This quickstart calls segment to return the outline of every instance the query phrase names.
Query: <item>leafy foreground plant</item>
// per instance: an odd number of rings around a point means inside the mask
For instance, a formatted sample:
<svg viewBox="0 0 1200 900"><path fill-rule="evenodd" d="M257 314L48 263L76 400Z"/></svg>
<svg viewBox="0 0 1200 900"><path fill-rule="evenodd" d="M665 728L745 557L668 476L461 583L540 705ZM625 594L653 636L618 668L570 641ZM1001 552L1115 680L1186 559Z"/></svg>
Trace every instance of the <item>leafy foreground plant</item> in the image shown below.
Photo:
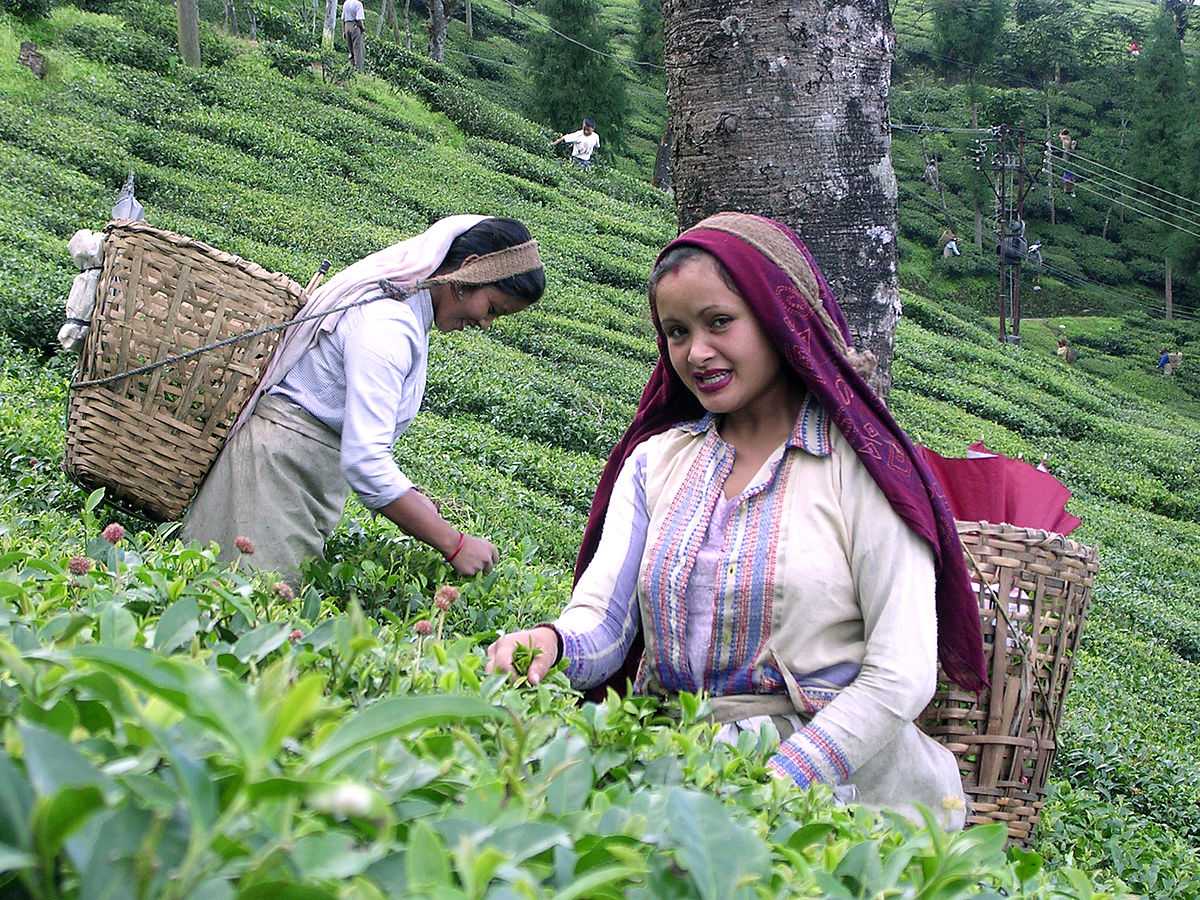
<svg viewBox="0 0 1200 900"><path fill-rule="evenodd" d="M18 550L0 556L0 708L5 744L0 756L0 866L12 895L40 897L174 898L589 897L1098 897L1086 877L1069 868L1047 872L1037 854L1005 850L1001 825L951 835L857 808L836 807L823 789L800 793L766 774L769 738L744 734L736 747L714 744L701 699L685 694L673 709L650 698L618 698L581 707L560 671L535 687L483 674L482 644L491 633L438 639L448 622L461 620L463 605L489 602L477 593L441 589L434 602L408 619L381 607L379 622L309 592L303 598L215 561L214 553L168 542L168 528L130 540L118 526L89 542L89 556L38 556ZM94 495L84 513L89 533L98 533Z"/></svg>

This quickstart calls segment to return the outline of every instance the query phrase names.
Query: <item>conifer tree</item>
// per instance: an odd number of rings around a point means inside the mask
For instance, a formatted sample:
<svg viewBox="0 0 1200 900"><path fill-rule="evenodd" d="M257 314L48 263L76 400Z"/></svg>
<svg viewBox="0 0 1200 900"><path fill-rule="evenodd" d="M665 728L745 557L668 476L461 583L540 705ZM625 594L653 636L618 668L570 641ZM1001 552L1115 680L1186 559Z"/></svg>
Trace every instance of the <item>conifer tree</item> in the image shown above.
<svg viewBox="0 0 1200 900"><path fill-rule="evenodd" d="M638 60L663 65L663 24L661 0L639 0L638 15L638 28L635 45L635 55Z"/></svg>
<svg viewBox="0 0 1200 900"><path fill-rule="evenodd" d="M611 52L609 32L601 20L602 5L598 0L542 0L540 10L547 18L550 26L573 41L549 31L540 31L533 40L527 58L528 71L533 85L529 107L531 116L561 131L574 131L586 116L595 119L602 141L601 148L621 149L626 145L622 134L627 112L626 85L619 61L603 54Z"/></svg>
<svg viewBox="0 0 1200 900"><path fill-rule="evenodd" d="M959 0L936 0L933 6L934 20L934 44L945 68L949 68L955 77L965 73L971 107L971 128L978 128L978 109L981 95L978 79L979 69L993 61L1007 10L1007 0L982 0L965 4ZM974 211L974 242L977 248L982 248L982 204L984 196L985 181L980 174L971 181Z"/></svg>
<svg viewBox="0 0 1200 900"><path fill-rule="evenodd" d="M1187 67L1177 36L1174 18L1164 10L1157 18L1146 46L1138 61L1135 83L1136 114L1133 121L1131 152L1133 175L1156 187L1147 187L1149 214L1171 223L1172 197L1164 192L1183 194L1192 187L1188 174L1195 169L1196 162L1185 158L1189 147L1192 126L1189 103L1193 96L1188 84ZM1158 232L1164 243L1165 289L1168 310L1172 299L1172 271L1186 255L1187 235L1164 224L1145 217L1144 224Z"/></svg>

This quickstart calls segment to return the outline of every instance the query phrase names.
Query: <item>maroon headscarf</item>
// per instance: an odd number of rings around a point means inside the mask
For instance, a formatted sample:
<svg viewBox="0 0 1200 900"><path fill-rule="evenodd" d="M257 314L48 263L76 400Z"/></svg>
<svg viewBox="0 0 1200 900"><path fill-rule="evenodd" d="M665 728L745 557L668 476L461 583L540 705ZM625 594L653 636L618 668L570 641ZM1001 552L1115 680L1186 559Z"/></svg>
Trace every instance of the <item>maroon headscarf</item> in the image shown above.
<svg viewBox="0 0 1200 900"><path fill-rule="evenodd" d="M855 357L848 325L828 285L807 247L785 226L766 218L738 213L716 213L680 235L658 258L681 246L698 247L720 261L781 357L822 405L900 517L932 547L935 562L939 660L946 675L965 690L978 691L988 684L978 607L967 571L955 523L941 486L903 430L853 366ZM575 570L577 582L596 551L614 483L626 460L641 442L677 424L702 417L703 407L674 371L657 313L651 306L661 355L641 398L635 419L607 461L594 497ZM623 691L626 679L633 677L643 646L640 633L628 659L608 685Z"/></svg>

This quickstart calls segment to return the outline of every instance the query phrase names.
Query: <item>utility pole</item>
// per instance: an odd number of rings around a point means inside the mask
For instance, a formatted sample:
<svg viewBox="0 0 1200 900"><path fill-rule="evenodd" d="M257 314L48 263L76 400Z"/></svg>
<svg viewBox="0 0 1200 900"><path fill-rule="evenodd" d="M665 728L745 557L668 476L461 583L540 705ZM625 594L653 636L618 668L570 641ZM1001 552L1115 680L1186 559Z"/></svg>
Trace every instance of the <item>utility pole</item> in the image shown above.
<svg viewBox="0 0 1200 900"><path fill-rule="evenodd" d="M1012 285L1012 335L1015 341L1020 341L1021 299L1021 274L1023 261L1028 244L1024 231L1024 201L1027 191L1025 180L1025 168L1024 164L1026 139L1024 128L1018 130L1018 145L1016 163L1016 219L1020 226L1020 235L1022 263L1017 263L1013 268L1011 281Z"/></svg>
<svg viewBox="0 0 1200 900"><path fill-rule="evenodd" d="M993 162L993 169L996 174L995 191L997 202L997 250L999 279L998 286L999 337L1001 343L1007 343L1007 303L1009 267L1006 263L1004 251L1007 234L1007 154L1006 150L1007 126L1001 126L999 146Z"/></svg>
<svg viewBox="0 0 1200 900"><path fill-rule="evenodd" d="M996 199L996 243L998 267L997 303L999 323L998 332L1001 343L1020 343L1021 297L1020 285L1021 269L1029 246L1024 231L1024 200L1040 176L1040 171L1032 174L1025 163L1026 137L1023 128L1014 132L1009 125L1000 125L993 129L992 141L996 142L989 179ZM976 163L977 170L988 173L981 160L983 143L980 142Z"/></svg>
<svg viewBox="0 0 1200 900"><path fill-rule="evenodd" d="M1045 107L1046 136L1045 153L1045 161L1050 218L1051 225L1055 225L1055 214L1052 157L1054 151L1052 141L1049 94L1047 91Z"/></svg>

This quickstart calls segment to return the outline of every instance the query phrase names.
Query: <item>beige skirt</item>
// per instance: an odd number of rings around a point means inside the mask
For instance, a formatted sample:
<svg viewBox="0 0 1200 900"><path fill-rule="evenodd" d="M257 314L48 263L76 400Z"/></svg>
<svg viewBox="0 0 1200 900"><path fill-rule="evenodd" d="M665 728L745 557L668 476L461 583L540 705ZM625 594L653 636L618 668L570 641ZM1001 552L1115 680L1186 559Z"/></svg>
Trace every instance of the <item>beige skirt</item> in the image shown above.
<svg viewBox="0 0 1200 900"><path fill-rule="evenodd" d="M182 536L185 541L218 542L223 560L229 561L241 555L233 543L241 535L253 542L254 554L243 557L243 564L261 570L278 571L292 587L299 587L301 565L306 559L323 556L324 544L341 519L349 489L340 469L340 436L292 402L269 394L260 399L251 417L223 449L183 520Z"/></svg>

